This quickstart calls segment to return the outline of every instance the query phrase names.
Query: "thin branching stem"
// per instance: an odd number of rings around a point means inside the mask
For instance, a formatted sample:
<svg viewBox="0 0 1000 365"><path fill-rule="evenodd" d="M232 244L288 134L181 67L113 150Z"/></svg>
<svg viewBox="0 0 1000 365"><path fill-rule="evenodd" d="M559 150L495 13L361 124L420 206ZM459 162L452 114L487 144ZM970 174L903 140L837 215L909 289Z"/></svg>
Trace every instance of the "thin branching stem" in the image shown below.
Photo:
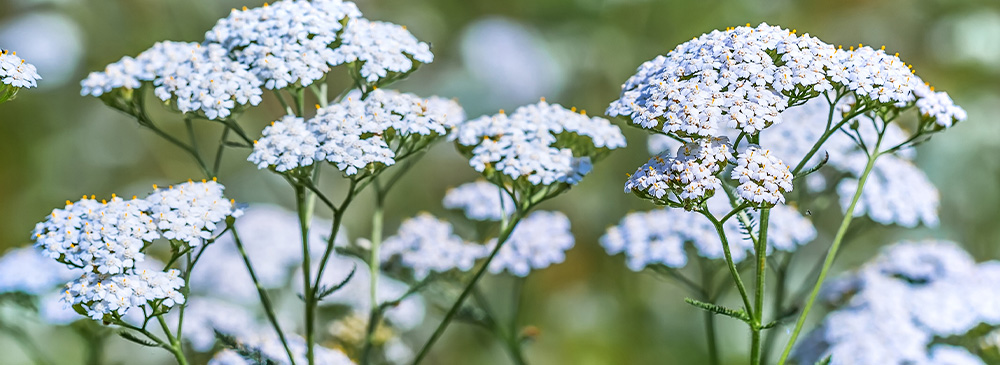
<svg viewBox="0 0 1000 365"><path fill-rule="evenodd" d="M850 205L846 211L843 219L831 246L828 251L818 278L806 303L799 317L788 341L779 360L779 365L785 363L801 331L807 317L813 305L828 272L831 267L849 226L854 217L854 211L863 192L864 187L877 159L880 155L878 151L882 138L881 134L875 146L875 152L870 155L866 166L859 179L857 188Z"/></svg>
<svg viewBox="0 0 1000 365"><path fill-rule="evenodd" d="M235 244L238 250L258 293L259 299L264 309L267 318L272 327L275 331L289 359L291 365L295 365L295 359L286 339L285 334L276 318L274 307L266 291L258 279L252 264L238 233L235 227L229 222L229 227L233 236Z"/></svg>
<svg viewBox="0 0 1000 365"><path fill-rule="evenodd" d="M526 210L518 210L508 221L501 231L497 241L496 246L474 275L472 279L466 286L458 298L449 310L426 343L422 347L413 363L415 365L419 364L427 355L435 343L443 333L458 312L464 302L472 292L478 282L484 274L493 258L497 255L503 245L509 238L517 224Z"/></svg>
<svg viewBox="0 0 1000 365"><path fill-rule="evenodd" d="M722 244L725 258L731 275L736 284L742 299L746 312L752 316L754 312L754 308L751 303L747 291L733 260L729 244L722 222L716 219L712 213L706 207L704 207L700 212L712 222L717 232Z"/></svg>

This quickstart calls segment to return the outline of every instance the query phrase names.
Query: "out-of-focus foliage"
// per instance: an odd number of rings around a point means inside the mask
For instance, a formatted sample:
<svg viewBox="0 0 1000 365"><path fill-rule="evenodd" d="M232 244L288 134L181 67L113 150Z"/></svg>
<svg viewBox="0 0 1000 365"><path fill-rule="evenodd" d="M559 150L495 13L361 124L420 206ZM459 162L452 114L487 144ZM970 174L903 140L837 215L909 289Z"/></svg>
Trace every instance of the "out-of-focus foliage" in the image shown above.
<svg viewBox="0 0 1000 365"><path fill-rule="evenodd" d="M914 67L925 80L950 93L969 113L969 121L919 147L919 163L941 191L940 231L889 229L860 219L836 268L853 268L899 236L947 238L962 243L979 260L1000 258L1000 203L1000 129L995 108L1000 107L1000 2L989 0L745 0L665 1L641 0L359 0L358 5L369 17L404 24L420 39L430 42L437 59L400 85L403 90L458 98L472 118L536 101L540 98L599 114L618 96L620 85L643 62L704 31L764 21L816 35L831 43L854 41L885 46ZM0 106L0 249L27 245L32 225L69 196L126 194L146 191L149 184L183 180L200 174L183 154L93 98L79 96L78 80L125 55L134 55L160 40L195 41L232 7L261 5L233 0L0 0L0 48L14 50L37 66L44 79L37 89L23 90L15 101ZM626 128L631 148L615 153L577 188L543 207L567 212L577 239L565 262L539 272L527 280L521 321L538 330L526 354L538 364L694 364L706 358L700 316L683 302L685 292L676 283L628 270L620 257L609 257L597 243L597 237L629 211L650 209L649 205L621 191L625 174L648 159L644 132ZM391 227L422 210L443 213L440 200L447 188L474 179L476 174L448 143L436 148L390 197L386 226ZM227 182L227 193L239 201L289 203L292 196L276 175L261 173L239 153L229 153L221 179ZM445 336L428 363L506 364L508 360L488 332L457 324ZM793 269L806 270L825 252L841 213L835 201L817 200L810 209L820 237L797 254ZM738 321L718 321L724 350L735 363L746 339ZM266 97L262 107L240 119L253 134L283 113L275 100ZM58 364L78 363L80 350L71 335L55 334L50 340L75 344L51 349ZM498 310L509 309L509 279L496 278L485 281ZM0 334L3 363L27 363L12 341ZM127 362L136 347L111 344L109 358ZM355 214L347 222L348 231L368 231L367 214ZM432 328L424 328L413 343L418 346ZM205 128L202 141L218 139ZM357 204L360 213L372 204ZM183 125L166 126L178 133Z"/></svg>

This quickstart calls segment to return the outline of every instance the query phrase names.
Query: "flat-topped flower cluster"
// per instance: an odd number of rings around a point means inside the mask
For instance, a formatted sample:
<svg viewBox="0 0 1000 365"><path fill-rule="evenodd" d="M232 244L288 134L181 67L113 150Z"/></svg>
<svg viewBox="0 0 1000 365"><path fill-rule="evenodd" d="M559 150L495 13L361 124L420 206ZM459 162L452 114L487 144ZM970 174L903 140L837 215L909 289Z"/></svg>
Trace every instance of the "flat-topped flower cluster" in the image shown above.
<svg viewBox="0 0 1000 365"><path fill-rule="evenodd" d="M0 49L0 103L8 100L14 97L18 90L22 88L33 88L37 86L37 81L42 79L34 65L28 63L14 52L6 49Z"/></svg>
<svg viewBox="0 0 1000 365"><path fill-rule="evenodd" d="M766 149L770 146L751 146L763 130L781 123L785 110L822 95L838 99L844 95L859 116L890 109L897 113L915 105L920 114L920 132L939 130L965 119L966 113L952 102L946 93L935 91L914 74L911 68L894 55L867 46L836 48L813 37L766 24L753 27L747 26L714 31L680 45L668 54L644 63L623 86L620 98L612 103L606 112L611 116L622 116L633 125L670 136L684 143L739 135L738 142L745 136L749 144L732 146L727 161L750 156L745 149ZM715 176L722 168L679 151L676 157L668 155L656 156L629 179L625 189L663 204L668 200L689 209L711 196L719 184ZM757 168L754 172L738 167L731 177L738 181L737 195L754 206L767 207L784 201L783 194L791 190L791 175L787 164L773 154L761 153L750 166Z"/></svg>
<svg viewBox="0 0 1000 365"><path fill-rule="evenodd" d="M68 304L79 305L91 317L99 319L109 314L123 315L131 308L155 302L168 306L185 301L178 290L184 283L176 269L163 268L164 271L144 269L141 264L146 259L145 252L152 242L161 238L173 241L180 247L203 245L210 240L219 223L230 216L238 216L241 211L222 195L223 186L213 181L187 182L164 189L158 189L145 198L124 199L113 195L111 200L98 201L92 197L69 203L62 209L55 209L46 220L37 224L33 232L33 238L44 255L70 267L82 269L84 275L68 284L64 299Z"/></svg>
<svg viewBox="0 0 1000 365"><path fill-rule="evenodd" d="M412 71L421 63L431 62L433 57L428 44L419 41L403 27L394 24L365 20L353 2L337 0L288 0L252 9L233 10L228 17L221 19L205 36L205 41L197 43L163 41L134 57L125 57L107 66L104 71L91 73L82 83L81 94L132 100L132 91L151 84L158 98L184 113L198 113L208 119L224 119L245 107L260 104L263 89L279 89L309 86L321 79L335 66L346 65L363 80L374 85Z"/></svg>
<svg viewBox="0 0 1000 365"><path fill-rule="evenodd" d="M348 175L355 175L360 170L392 165L396 162L397 151L404 155L437 139L446 135L464 120L464 111L455 101L436 97L424 99L412 94L375 89L363 99L358 92L351 93L342 101L317 110L317 115L308 120L290 114L263 130L261 139L255 141L253 153L247 159L262 168L272 167L281 172L312 165L317 161L327 161Z"/></svg>
<svg viewBox="0 0 1000 365"><path fill-rule="evenodd" d="M603 118L589 117L584 112L576 113L575 108L568 110L557 104L548 104L544 99L537 104L522 106L509 115L502 111L496 115L477 118L461 124L454 135L458 149L470 159L469 163L473 168L489 177L496 172L511 180L523 179L533 185L576 184L585 175L591 171L593 159L603 156L606 152L626 146L626 141L619 128Z"/></svg>

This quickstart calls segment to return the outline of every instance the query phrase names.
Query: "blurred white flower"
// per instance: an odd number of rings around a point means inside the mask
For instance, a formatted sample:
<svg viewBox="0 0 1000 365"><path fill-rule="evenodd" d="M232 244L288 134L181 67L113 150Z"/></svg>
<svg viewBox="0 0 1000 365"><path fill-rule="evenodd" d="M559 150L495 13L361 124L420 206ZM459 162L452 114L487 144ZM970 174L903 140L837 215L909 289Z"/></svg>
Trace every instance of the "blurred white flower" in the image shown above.
<svg viewBox="0 0 1000 365"><path fill-rule="evenodd" d="M45 82L40 84L41 88L58 87L69 81L79 66L83 52L83 46L82 31L72 19L64 15L50 12L33 12L13 19L0 25L0 44L5 49L11 49L17 51L18 55L32 63L37 69L39 74L43 75Z"/></svg>
<svg viewBox="0 0 1000 365"><path fill-rule="evenodd" d="M481 85L488 86L490 105L518 105L528 103L544 96L554 97L562 89L566 76L566 70L560 67L541 39L526 26L504 18L495 17L478 20L464 30L461 40L461 55L464 66Z"/></svg>

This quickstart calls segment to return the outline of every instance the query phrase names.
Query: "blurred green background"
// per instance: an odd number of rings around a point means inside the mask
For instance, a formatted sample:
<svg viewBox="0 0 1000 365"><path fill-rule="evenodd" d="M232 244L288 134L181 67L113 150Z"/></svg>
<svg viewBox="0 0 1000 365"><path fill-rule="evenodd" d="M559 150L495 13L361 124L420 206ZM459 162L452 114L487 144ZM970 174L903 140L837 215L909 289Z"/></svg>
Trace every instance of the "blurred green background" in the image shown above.
<svg viewBox="0 0 1000 365"><path fill-rule="evenodd" d="M536 101L539 97L597 115L619 94L620 86L641 63L709 30L762 21L807 32L833 44L883 44L916 69L917 73L968 110L970 120L919 147L919 162L941 191L941 228L909 230L865 224L875 229L857 236L836 267L848 269L871 257L878 247L901 238L941 238L959 241L980 260L1000 258L1000 157L1000 124L996 117L1000 101L1000 0L745 0L656 1L642 0L362 0L357 3L366 17L406 25L419 39L432 43L436 60L395 87L420 94L457 97L472 118ZM201 176L187 156L92 97L79 96L79 80L125 55L135 55L160 40L202 41L204 32L233 7L258 6L262 3L227 0L0 0L0 48L11 49L38 67L43 78L38 89L23 90L14 102L0 105L0 249L27 245L30 231L50 210L82 195L143 194L152 183L167 184ZM597 242L602 232L629 211L648 210L650 205L620 191L624 177L647 159L644 132L625 127L631 146L597 165L594 172L576 188L545 206L569 214L577 241L566 262L530 275L521 323L536 326L540 332L527 349L529 359L538 364L694 364L706 360L701 314L681 301L688 293L671 281L626 269L622 257L609 257ZM476 174L446 142L424 159L390 198L386 233L390 235L401 220L422 211L441 213L440 200L447 188L475 179ZM241 202L277 202L290 207L293 195L282 180L245 162L246 152L229 153L220 180L228 186L227 194ZM476 328L455 324L437 346L430 364L506 364L508 359L492 335ZM814 215L821 237L803 250L796 262L809 266L826 249L840 210L818 208ZM721 345L729 361L742 364L748 339L742 324L720 318ZM253 133L282 113L274 99L266 98L263 106L240 119ZM368 201L360 202L347 225L348 232L368 232ZM7 337L0 336L0 364L17 364L24 360ZM76 345L50 349L61 365L79 363ZM506 303L507 278L488 278L485 286L496 289L490 298ZM129 359L136 346L115 344L113 359ZM406 340L418 347L432 328L426 326ZM217 129L203 128L202 142L215 143ZM174 122L166 128L179 133L184 125ZM436 324L437 311L427 321Z"/></svg>

